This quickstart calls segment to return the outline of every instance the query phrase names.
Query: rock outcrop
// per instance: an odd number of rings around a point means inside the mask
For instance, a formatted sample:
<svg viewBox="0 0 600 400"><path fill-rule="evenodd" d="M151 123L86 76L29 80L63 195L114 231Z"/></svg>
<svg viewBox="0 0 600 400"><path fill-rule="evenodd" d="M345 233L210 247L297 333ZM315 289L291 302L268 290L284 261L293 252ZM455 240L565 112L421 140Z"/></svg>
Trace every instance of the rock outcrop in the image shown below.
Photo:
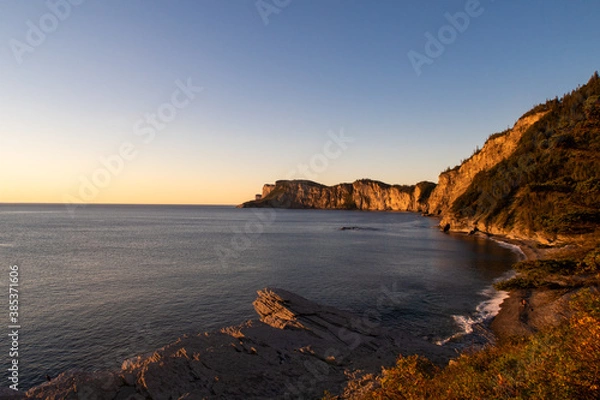
<svg viewBox="0 0 600 400"><path fill-rule="evenodd" d="M246 208L261 207L307 209L326 209L408 211L421 212L427 210L427 200L435 185L430 182L421 182L413 186L389 185L378 181L368 180L358 180L351 184L347 183L331 186L327 186L305 180L281 180L272 185L268 184L263 186L263 195L261 199L244 203L239 207Z"/></svg>
<svg viewBox="0 0 600 400"><path fill-rule="evenodd" d="M398 355L422 354L441 364L446 362L455 355L453 351L430 343L401 331L383 328L365 318L327 306L320 305L281 289L267 288L258 292L258 297L253 304L261 321L249 321L241 325L222 329L217 332L187 335L149 355L140 356L124 361L121 371L88 373L67 372L46 383L31 389L26 394L28 399L158 399L235 399L320 398L325 390L341 391L347 380L347 374L359 370L365 373L378 373L382 365L393 365Z"/></svg>

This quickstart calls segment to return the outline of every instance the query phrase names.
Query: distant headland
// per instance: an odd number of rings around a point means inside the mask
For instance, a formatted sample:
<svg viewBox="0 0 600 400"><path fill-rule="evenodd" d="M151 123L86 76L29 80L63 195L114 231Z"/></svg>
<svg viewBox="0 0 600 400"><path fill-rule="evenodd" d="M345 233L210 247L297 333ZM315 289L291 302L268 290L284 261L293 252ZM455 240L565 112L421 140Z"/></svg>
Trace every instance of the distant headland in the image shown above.
<svg viewBox="0 0 600 400"><path fill-rule="evenodd" d="M599 228L600 224L600 78L596 72L587 84L558 99L549 100L524 114L511 129L491 135L480 150L457 166L441 173L437 184L424 181L411 186L390 185L367 179L328 187L311 181L287 180L265 185L259 199L244 203L238 207L411 211L439 217L442 230L494 235L521 245L530 259L515 265L518 275L497 287L512 292L492 326L501 341L516 336L526 339L457 358L442 370L422 358L399 357L396 366L386 367L380 376L349 377L357 368L375 374L399 355L420 354L440 363L448 360L446 350L396 332L358 328L348 313L319 305L280 289L264 289L253 304L261 319L217 332L186 336L148 355L125 361L121 370L90 373L67 372L49 382L6 398L45 398L159 399L180 398L270 398L292 393L291 397L320 396L325 388L339 395L328 399L369 398L370 391L377 391L377 398L395 398L406 393L426 393L437 398L505 397L525 393L532 386L536 393L552 393L552 397L597 398L599 376L591 370L599 358L597 342L600 276ZM305 386L286 387L285 376L307 377ZM541 330L545 331L530 342L527 338ZM460 387L460 397L450 389ZM316 381L310 375L323 377Z"/></svg>

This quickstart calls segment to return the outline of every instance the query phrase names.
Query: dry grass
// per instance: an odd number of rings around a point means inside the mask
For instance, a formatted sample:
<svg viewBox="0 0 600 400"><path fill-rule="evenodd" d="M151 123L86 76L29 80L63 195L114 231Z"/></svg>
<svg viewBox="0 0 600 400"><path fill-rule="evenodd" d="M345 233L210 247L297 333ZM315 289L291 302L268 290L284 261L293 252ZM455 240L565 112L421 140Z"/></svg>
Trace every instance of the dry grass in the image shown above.
<svg viewBox="0 0 600 400"><path fill-rule="evenodd" d="M399 358L395 367L384 369L379 377L372 377L371 381L363 379L350 382L344 394L338 397L327 395L325 399L383 400L410 399L600 399L600 293L593 289L584 289L576 296L572 303L574 315L568 322L556 328L549 329L528 338L494 347L478 352L461 356L442 369L436 367L425 358L417 356Z"/></svg>

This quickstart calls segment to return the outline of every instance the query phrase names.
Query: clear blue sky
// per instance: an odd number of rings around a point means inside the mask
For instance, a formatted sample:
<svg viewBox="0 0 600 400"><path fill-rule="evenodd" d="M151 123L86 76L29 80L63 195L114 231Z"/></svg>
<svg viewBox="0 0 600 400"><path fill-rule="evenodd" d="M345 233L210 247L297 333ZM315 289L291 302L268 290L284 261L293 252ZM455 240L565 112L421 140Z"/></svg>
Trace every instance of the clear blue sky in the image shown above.
<svg viewBox="0 0 600 400"><path fill-rule="evenodd" d="M8 0L0 4L0 202L71 201L125 203L239 203L259 192L262 184L286 177L312 179L329 184L369 177L391 183L411 184L421 180L436 180L439 172L465 158L491 134L509 127L532 106L583 84L600 65L600 3L593 1L535 1L481 0L477 8L472 0L427 2L419 1L366 1L263 0L262 17L255 0L225 1L82 1L27 2ZM175 94L181 106L150 138L145 115L173 110L171 96L190 79L194 87L204 88L187 99L183 93ZM434 54L418 76L407 54L412 50L426 56L426 32L437 37L440 29L448 35L442 54ZM453 37L445 13L455 15L470 7L475 15ZM339 152L333 144L325 150L331 132L342 132L354 140ZM114 160L124 142L129 159ZM112 172L100 160L113 159ZM306 173L300 172L299 163L310 166Z"/></svg>

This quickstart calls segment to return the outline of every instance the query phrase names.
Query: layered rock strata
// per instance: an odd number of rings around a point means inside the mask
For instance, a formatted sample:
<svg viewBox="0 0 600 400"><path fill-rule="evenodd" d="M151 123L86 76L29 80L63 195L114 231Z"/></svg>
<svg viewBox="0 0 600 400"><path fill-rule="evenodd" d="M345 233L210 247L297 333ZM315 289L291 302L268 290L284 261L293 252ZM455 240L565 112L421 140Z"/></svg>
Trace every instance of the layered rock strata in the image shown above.
<svg viewBox="0 0 600 400"><path fill-rule="evenodd" d="M108 400L143 399L235 399L320 398L325 390L334 391L342 389L348 378L346 374L359 370L365 373L378 373L382 365L393 365L398 355L422 354L441 364L446 362L455 354L451 350L434 345L401 331L383 328L369 320L331 307L320 305L282 289L268 288L260 291L253 305L261 321L251 321L215 332L187 335L151 354L136 357L125 361L121 370L90 373L67 372L46 383L28 390L27 399L104 399Z"/></svg>
<svg viewBox="0 0 600 400"><path fill-rule="evenodd" d="M427 200L435 185L430 182L421 182L413 186L389 185L378 181L368 180L359 180L352 183L345 183L332 186L327 186L305 180L279 180L274 185L268 184L264 185L262 198L259 200L246 202L239 206L243 208L260 208L264 207L277 208L308 209L332 209L390 211L406 211L423 212L427 210Z"/></svg>
<svg viewBox="0 0 600 400"><path fill-rule="evenodd" d="M302 209L336 209L390 211L407 211L424 213L441 217L440 226L447 230L469 232L474 230L517 238L528 237L505 229L505 227L490 225L478 219L459 217L452 210L453 205L469 188L478 174L491 169L509 157L515 152L524 133L533 125L546 115L546 111L527 115L518 120L513 128L489 138L482 149L456 167L440 173L437 185L431 182L421 182L411 186L390 185L377 181L365 179L331 186L326 186L315 182L303 180L280 180L273 184L264 185L261 199L240 204L241 208L259 208L264 207Z"/></svg>

